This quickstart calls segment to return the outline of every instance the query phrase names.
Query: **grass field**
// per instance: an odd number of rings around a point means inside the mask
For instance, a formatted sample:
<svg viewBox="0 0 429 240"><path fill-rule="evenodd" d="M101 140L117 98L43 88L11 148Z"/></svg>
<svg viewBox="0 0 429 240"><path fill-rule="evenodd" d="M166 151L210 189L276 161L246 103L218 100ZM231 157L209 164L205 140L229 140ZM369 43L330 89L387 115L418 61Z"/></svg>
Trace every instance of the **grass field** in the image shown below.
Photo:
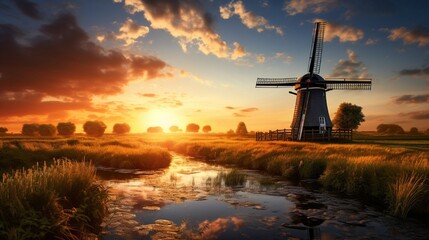
<svg viewBox="0 0 429 240"><path fill-rule="evenodd" d="M218 134L182 134L106 135L101 138L90 138L83 136L76 136L72 138L25 138L18 136L2 137L0 143L0 166L3 171L25 167L29 168L37 162L52 162L54 158L66 157L76 161L88 160L95 164L120 168L131 168L152 169L168 166L171 160L170 150L216 164L232 164L244 168L261 170L293 180L310 179L318 179L327 190L352 196L382 207L399 217L405 218L411 212L429 216L429 204L426 200L429 196L429 140L424 138L415 139L394 137L394 139L383 136L379 138L373 135L368 137L357 136L354 143L345 143L273 142L256 142L253 137L241 138Z"/></svg>

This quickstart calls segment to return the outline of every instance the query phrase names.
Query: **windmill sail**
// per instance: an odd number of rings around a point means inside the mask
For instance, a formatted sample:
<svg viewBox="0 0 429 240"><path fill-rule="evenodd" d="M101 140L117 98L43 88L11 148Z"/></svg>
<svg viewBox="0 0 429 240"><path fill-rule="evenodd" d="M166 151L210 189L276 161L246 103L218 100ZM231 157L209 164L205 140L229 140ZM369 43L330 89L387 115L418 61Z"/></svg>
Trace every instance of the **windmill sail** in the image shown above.
<svg viewBox="0 0 429 240"><path fill-rule="evenodd" d="M328 89L337 90L371 90L372 84L372 79L361 79L357 78L357 79L336 78L335 78L331 78L329 79L325 79L326 88Z"/></svg>
<svg viewBox="0 0 429 240"><path fill-rule="evenodd" d="M270 88L286 87L293 86L296 84L297 78L257 78L256 87L257 88Z"/></svg>
<svg viewBox="0 0 429 240"><path fill-rule="evenodd" d="M326 23L324 22L317 22L314 29L313 34L313 41L311 50L311 54L309 64L309 72L312 76L313 73L318 74L320 73L321 62L322 56L324 33Z"/></svg>

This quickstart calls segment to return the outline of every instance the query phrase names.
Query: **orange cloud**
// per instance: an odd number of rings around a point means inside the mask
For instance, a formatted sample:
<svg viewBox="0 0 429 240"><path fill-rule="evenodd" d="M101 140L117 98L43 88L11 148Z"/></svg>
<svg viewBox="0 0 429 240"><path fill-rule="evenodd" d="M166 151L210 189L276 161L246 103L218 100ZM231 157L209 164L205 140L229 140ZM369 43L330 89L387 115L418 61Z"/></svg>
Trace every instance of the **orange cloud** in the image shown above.
<svg viewBox="0 0 429 240"><path fill-rule="evenodd" d="M404 95L397 97L396 96L395 102L399 104L406 103L406 104L411 103L429 103L429 94L424 94L422 95Z"/></svg>
<svg viewBox="0 0 429 240"><path fill-rule="evenodd" d="M424 120L429 119L429 111L413 111L415 112L401 113L398 115L402 116L406 116L412 119L417 120Z"/></svg>
<svg viewBox="0 0 429 240"><path fill-rule="evenodd" d="M151 93L146 93L142 94L139 94L140 96L153 98L153 97L157 97L157 94Z"/></svg>
<svg viewBox="0 0 429 240"><path fill-rule="evenodd" d="M250 112L258 111L258 108L253 107L251 108L247 108L239 110L242 112L247 112L245 113Z"/></svg>
<svg viewBox="0 0 429 240"><path fill-rule="evenodd" d="M338 38L340 42L355 42L363 38L364 34L363 30L349 26L339 24L331 22L327 22L325 30L325 34L324 39L327 41L331 41L336 37ZM315 21L324 21L319 19L318 19Z"/></svg>
<svg viewBox="0 0 429 240"><path fill-rule="evenodd" d="M393 41L398 40L402 40L404 44L418 44L418 46L423 47L429 44L429 29L425 28L415 29L410 30L404 27L400 27L400 28L391 29L388 38Z"/></svg>
<svg viewBox="0 0 429 240"><path fill-rule="evenodd" d="M147 20L151 23L151 27L155 29L162 29L168 31L173 37L178 38L180 44L185 52L188 45L194 44L198 46L199 51L207 55L212 54L220 58L230 58L230 49L226 42L214 31L212 24L213 20L209 12L205 11L202 4L198 1L161 0L154 1L146 0L139 1L133 0L123 0L124 3L128 8L131 13L142 12Z"/></svg>
<svg viewBox="0 0 429 240"><path fill-rule="evenodd" d="M132 19L128 18L119 29L119 33L116 36L117 39L124 40L126 44L125 45L127 46L132 44L135 43L136 39L143 37L148 33L149 33L149 28L145 26L140 26L135 23Z"/></svg>
<svg viewBox="0 0 429 240"><path fill-rule="evenodd" d="M0 99L0 106L7 106L1 114L17 115L21 116L25 114L41 114L61 108L65 110L90 109L92 96L104 96L118 94L127 83L135 78L151 79L168 76L168 65L158 58L143 56L133 56L127 57L118 51L108 51L89 40L89 35L78 25L74 16L68 12L59 15L50 23L42 25L39 29L39 35L33 38L29 38L16 26L4 24L0 26L0 77L2 84L0 84L0 95L7 96ZM50 98L55 100L45 101Z"/></svg>
<svg viewBox="0 0 429 240"><path fill-rule="evenodd" d="M242 57L246 56L246 52L243 46L242 47L239 43L235 42L233 44L235 48L231 56L231 59L234 60L235 60Z"/></svg>
<svg viewBox="0 0 429 240"><path fill-rule="evenodd" d="M306 12L306 11L319 14L320 13L326 12L331 9L337 6L338 2L337 0L291 0L285 5L284 9L288 14L293 16L294 15Z"/></svg>
<svg viewBox="0 0 429 240"><path fill-rule="evenodd" d="M246 10L243 1L232 2L234 1L230 2L230 3L220 7L220 14L223 19L229 19L234 15L238 15L244 25L250 29L256 28L258 32L264 31L264 29L276 31L279 35L283 35L283 30L279 27L273 25L269 25L267 20L264 17L255 15L253 12Z"/></svg>

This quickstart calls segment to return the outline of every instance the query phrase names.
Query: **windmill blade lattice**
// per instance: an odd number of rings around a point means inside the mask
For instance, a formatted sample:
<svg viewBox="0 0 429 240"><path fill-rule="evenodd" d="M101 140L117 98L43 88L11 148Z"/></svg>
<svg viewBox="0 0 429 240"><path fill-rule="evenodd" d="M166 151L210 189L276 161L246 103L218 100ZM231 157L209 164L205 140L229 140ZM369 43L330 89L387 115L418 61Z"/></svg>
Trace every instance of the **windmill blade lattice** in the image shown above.
<svg viewBox="0 0 429 240"><path fill-rule="evenodd" d="M297 78L257 78L256 87L257 88L270 88L286 87L293 86L296 84Z"/></svg>
<svg viewBox="0 0 429 240"><path fill-rule="evenodd" d="M325 79L326 88L336 90L371 90L372 84L372 79L349 79L341 78L343 79L337 78L339 79Z"/></svg>

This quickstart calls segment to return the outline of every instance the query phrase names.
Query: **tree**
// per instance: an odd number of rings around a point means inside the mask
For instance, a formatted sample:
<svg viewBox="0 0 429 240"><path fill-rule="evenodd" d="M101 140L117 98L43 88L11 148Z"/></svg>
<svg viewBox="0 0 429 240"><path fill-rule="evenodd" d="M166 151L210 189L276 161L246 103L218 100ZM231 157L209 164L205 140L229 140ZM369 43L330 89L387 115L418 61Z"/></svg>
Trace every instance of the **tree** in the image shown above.
<svg viewBox="0 0 429 240"><path fill-rule="evenodd" d="M84 131L88 136L99 137L103 136L104 132L107 127L102 121L88 121L84 123L83 127Z"/></svg>
<svg viewBox="0 0 429 240"><path fill-rule="evenodd" d="M42 124L40 125L39 126L39 134L42 136L54 136L56 133L56 127L54 125L50 124Z"/></svg>
<svg viewBox="0 0 429 240"><path fill-rule="evenodd" d="M235 133L240 136L244 136L248 135L248 131L246 126L244 122L239 122L237 126L236 132Z"/></svg>
<svg viewBox="0 0 429 240"><path fill-rule="evenodd" d="M429 127L427 130L426 128L425 134L428 134L429 136Z"/></svg>
<svg viewBox="0 0 429 240"><path fill-rule="evenodd" d="M203 132L206 133L210 132L212 129L210 125L205 125L202 129Z"/></svg>
<svg viewBox="0 0 429 240"><path fill-rule="evenodd" d="M74 123L70 122L61 122L57 124L57 131L59 135L66 136L70 136L74 134L76 129L76 127Z"/></svg>
<svg viewBox="0 0 429 240"><path fill-rule="evenodd" d="M32 124L23 124L22 131L21 131L23 135L31 136L35 136L39 134L39 125L34 123Z"/></svg>
<svg viewBox="0 0 429 240"><path fill-rule="evenodd" d="M412 134L418 134L419 133L418 129L419 128L413 127L411 128L409 133Z"/></svg>
<svg viewBox="0 0 429 240"><path fill-rule="evenodd" d="M154 126L156 127L149 127L147 130L148 133L162 133L163 131L162 127L158 126Z"/></svg>
<svg viewBox="0 0 429 240"><path fill-rule="evenodd" d="M360 126L361 122L365 121L364 117L365 117L363 113L362 112L362 107L349 103L341 103L337 111L333 120L333 123L335 127L345 129L353 129L355 130Z"/></svg>
<svg viewBox="0 0 429 240"><path fill-rule="evenodd" d="M178 126L174 126L176 125L172 126L169 128L170 132L174 132L173 133L181 131Z"/></svg>
<svg viewBox="0 0 429 240"><path fill-rule="evenodd" d="M0 135L5 134L7 133L8 129L4 127L0 127Z"/></svg>
<svg viewBox="0 0 429 240"><path fill-rule="evenodd" d="M130 132L130 126L126 123L116 123L115 125L114 123L113 129L113 133L118 134L125 134Z"/></svg>
<svg viewBox="0 0 429 240"><path fill-rule="evenodd" d="M227 134L230 135L234 135L235 134L233 130L231 129L227 131Z"/></svg>
<svg viewBox="0 0 429 240"><path fill-rule="evenodd" d="M379 124L377 127L377 131L378 133L395 134L401 134L405 133L404 129L400 126L396 124Z"/></svg>
<svg viewBox="0 0 429 240"><path fill-rule="evenodd" d="M189 123L191 124L188 124L186 128L186 132L193 132L197 133L198 132L200 127L199 125L194 123Z"/></svg>

